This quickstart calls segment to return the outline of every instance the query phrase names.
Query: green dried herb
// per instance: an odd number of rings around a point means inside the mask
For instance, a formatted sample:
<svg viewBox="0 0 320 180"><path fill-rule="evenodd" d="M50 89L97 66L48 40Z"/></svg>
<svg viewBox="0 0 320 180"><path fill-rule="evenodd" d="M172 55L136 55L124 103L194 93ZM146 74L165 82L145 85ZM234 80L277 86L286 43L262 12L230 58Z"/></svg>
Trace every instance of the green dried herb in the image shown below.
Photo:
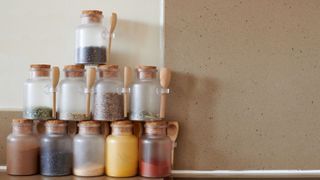
<svg viewBox="0 0 320 180"><path fill-rule="evenodd" d="M34 107L26 110L25 112L24 110L24 118L31 119L45 120L52 119L52 108L40 106L36 107Z"/></svg>

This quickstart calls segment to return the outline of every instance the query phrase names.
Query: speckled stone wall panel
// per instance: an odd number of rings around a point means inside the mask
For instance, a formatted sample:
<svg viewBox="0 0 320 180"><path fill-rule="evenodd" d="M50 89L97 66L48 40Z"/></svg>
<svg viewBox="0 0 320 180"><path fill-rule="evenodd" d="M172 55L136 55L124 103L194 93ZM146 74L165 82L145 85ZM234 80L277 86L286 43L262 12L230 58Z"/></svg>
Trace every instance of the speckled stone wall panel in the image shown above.
<svg viewBox="0 0 320 180"><path fill-rule="evenodd" d="M168 119L180 120L181 130L178 140L175 169L213 170L218 169L320 169L320 18L320 1L314 0L301 1L297 0L184 0L166 0L165 28L166 34L166 46L165 65L173 69L171 88L172 92L168 101Z"/></svg>

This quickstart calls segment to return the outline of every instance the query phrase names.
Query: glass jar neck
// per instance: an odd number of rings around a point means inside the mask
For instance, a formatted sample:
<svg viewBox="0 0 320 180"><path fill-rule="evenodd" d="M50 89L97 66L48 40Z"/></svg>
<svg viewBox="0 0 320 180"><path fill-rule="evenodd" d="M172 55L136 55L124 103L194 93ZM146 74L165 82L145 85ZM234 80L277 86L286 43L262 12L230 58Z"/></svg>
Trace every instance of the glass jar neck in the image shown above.
<svg viewBox="0 0 320 180"><path fill-rule="evenodd" d="M84 135L96 135L100 134L100 130L99 126L79 126L79 134Z"/></svg>
<svg viewBox="0 0 320 180"><path fill-rule="evenodd" d="M147 135L156 136L160 136L158 137L166 136L166 127L146 127L145 132Z"/></svg>
<svg viewBox="0 0 320 180"><path fill-rule="evenodd" d="M84 76L84 70L65 70L65 78L83 78Z"/></svg>
<svg viewBox="0 0 320 180"><path fill-rule="evenodd" d="M33 130L32 132L32 125L13 125L12 133L15 135L28 135L32 134Z"/></svg>
<svg viewBox="0 0 320 180"><path fill-rule="evenodd" d="M112 130L112 135L120 136L131 135L132 135L132 127L113 127Z"/></svg>
<svg viewBox="0 0 320 180"><path fill-rule="evenodd" d="M50 72L50 70L48 69L33 69L31 70L30 71L30 77L31 79L40 78L49 78Z"/></svg>
<svg viewBox="0 0 320 180"><path fill-rule="evenodd" d="M46 133L49 134L62 134L60 135L66 134L66 125L46 125Z"/></svg>
<svg viewBox="0 0 320 180"><path fill-rule="evenodd" d="M137 74L137 78L140 80L151 80L156 79L156 71L138 71Z"/></svg>
<svg viewBox="0 0 320 180"><path fill-rule="evenodd" d="M81 24L100 24L98 25L102 24L102 17L96 16L83 16L85 17L81 17Z"/></svg>

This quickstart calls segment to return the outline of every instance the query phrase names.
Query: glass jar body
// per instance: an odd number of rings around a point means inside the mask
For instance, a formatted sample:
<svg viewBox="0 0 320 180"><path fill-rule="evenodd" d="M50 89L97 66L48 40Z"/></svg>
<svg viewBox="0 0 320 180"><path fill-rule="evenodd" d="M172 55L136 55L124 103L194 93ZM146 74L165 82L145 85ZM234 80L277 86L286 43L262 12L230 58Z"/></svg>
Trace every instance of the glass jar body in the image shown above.
<svg viewBox="0 0 320 180"><path fill-rule="evenodd" d="M17 135L13 133L7 137L7 173L11 175L30 175L37 174L39 165L38 166L39 154L39 141L37 137L35 135L31 134L27 134L23 135L24 134Z"/></svg>
<svg viewBox="0 0 320 180"><path fill-rule="evenodd" d="M165 177L170 175L171 173L171 157L172 143L169 137L165 136L160 136L144 135L140 138L139 145L140 149L139 156L139 161L140 175L146 177Z"/></svg>
<svg viewBox="0 0 320 180"><path fill-rule="evenodd" d="M117 78L100 78L97 82L94 89L94 93L93 114L93 119L96 120L105 120L107 121L120 120L124 118L124 114L123 112L124 108L123 101L124 101L122 91L123 84L121 80Z"/></svg>
<svg viewBox="0 0 320 180"><path fill-rule="evenodd" d="M85 89L86 87L85 82L83 77L68 77L61 81L60 84L58 95L59 99L58 114L59 119L64 120L72 120L77 121L89 119L86 116L86 96Z"/></svg>
<svg viewBox="0 0 320 180"><path fill-rule="evenodd" d="M145 121L155 120L159 120L161 119L159 115L160 113L160 106L161 88L160 83L158 79L147 79L145 80L137 80L132 86L130 90L131 90L131 105L130 120Z"/></svg>
<svg viewBox="0 0 320 180"><path fill-rule="evenodd" d="M105 156L105 140L103 136L98 134L94 135L83 135L79 134L74 137L73 144L74 153L73 164L74 165L73 170L74 175L81 176L96 176L103 175L105 171L105 161L103 157Z"/></svg>
<svg viewBox="0 0 320 180"><path fill-rule="evenodd" d="M138 141L136 136L132 135L119 135L121 136L114 135L110 135L107 137L106 150L106 173L108 176L117 177L127 177L134 176L137 174L138 164Z"/></svg>
<svg viewBox="0 0 320 180"><path fill-rule="evenodd" d="M24 106L23 117L27 119L31 119L44 120L52 119L52 96L50 92L51 85L51 81L49 77L47 76L43 76L45 77L36 77L28 79L24 84Z"/></svg>
<svg viewBox="0 0 320 180"><path fill-rule="evenodd" d="M72 138L65 134L56 134L52 133L54 134L47 134L42 137L40 143L40 171L41 175L50 176L59 176L68 175L72 173Z"/></svg>
<svg viewBox="0 0 320 180"><path fill-rule="evenodd" d="M76 64L105 64L107 61L107 52L106 48L107 42L107 32L106 27L103 26L102 23L93 22L89 22L87 23L83 23L77 27L76 32Z"/></svg>

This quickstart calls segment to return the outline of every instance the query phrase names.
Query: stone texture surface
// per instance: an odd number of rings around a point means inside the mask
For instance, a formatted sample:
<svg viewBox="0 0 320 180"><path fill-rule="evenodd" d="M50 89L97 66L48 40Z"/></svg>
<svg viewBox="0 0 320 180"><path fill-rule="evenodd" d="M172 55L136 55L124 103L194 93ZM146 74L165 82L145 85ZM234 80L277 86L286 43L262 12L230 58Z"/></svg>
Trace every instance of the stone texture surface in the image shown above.
<svg viewBox="0 0 320 180"><path fill-rule="evenodd" d="M174 71L171 85L172 93L169 99L168 119L180 120L181 130L178 140L175 169L194 169L199 170L232 169L236 170L247 169L320 169L320 84L320 1L314 0L305 1L293 0L230 0L226 1L222 0L166 0L165 28L166 26L166 46L165 65L169 67Z"/></svg>

